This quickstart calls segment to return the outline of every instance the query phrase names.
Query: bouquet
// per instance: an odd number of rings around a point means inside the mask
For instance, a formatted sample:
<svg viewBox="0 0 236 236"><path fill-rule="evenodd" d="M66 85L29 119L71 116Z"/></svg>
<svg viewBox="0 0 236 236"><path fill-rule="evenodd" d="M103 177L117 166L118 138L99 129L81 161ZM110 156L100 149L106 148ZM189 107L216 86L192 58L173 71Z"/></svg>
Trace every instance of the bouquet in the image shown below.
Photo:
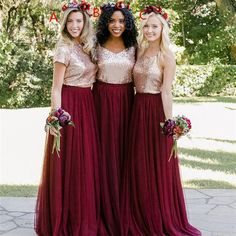
<svg viewBox="0 0 236 236"><path fill-rule="evenodd" d="M52 126L57 132L57 136L54 136L53 146L52 151L52 155L54 152L55 149L59 158L60 147L60 129L67 125L70 125L75 126L73 122L71 121L71 117L69 113L65 111L61 108L58 109L49 113L49 115L46 120L45 131L47 132Z"/></svg>
<svg viewBox="0 0 236 236"><path fill-rule="evenodd" d="M191 121L186 117L182 115L183 116L179 116L179 115L175 117L174 116L173 119L169 119L164 122L166 123L160 123L160 126L161 124L163 134L170 137L173 137L174 142L173 145L170 156L169 161L174 153L174 157L177 157L177 140L181 137L187 134L189 134L188 133L192 127L191 125Z"/></svg>

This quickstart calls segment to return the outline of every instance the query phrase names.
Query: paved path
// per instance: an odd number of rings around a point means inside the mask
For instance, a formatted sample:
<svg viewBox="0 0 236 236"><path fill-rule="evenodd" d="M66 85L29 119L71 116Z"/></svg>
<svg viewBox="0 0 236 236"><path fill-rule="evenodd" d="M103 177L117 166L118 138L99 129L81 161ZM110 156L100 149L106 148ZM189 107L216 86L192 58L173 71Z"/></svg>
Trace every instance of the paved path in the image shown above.
<svg viewBox="0 0 236 236"><path fill-rule="evenodd" d="M190 223L202 230L202 236L236 236L236 190L226 190L212 189L204 190L186 189L185 194L189 216ZM0 235L9 236L32 236L36 235L33 229L33 225L35 198L9 197L0 197Z"/></svg>

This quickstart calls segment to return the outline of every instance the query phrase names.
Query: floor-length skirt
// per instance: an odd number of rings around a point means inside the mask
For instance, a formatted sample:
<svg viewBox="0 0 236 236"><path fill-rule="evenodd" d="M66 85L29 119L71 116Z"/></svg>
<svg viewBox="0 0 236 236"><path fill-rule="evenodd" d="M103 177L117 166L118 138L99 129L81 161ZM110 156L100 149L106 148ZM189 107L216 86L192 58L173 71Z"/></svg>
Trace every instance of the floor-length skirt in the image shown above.
<svg viewBox="0 0 236 236"><path fill-rule="evenodd" d="M100 196L99 189L98 156L98 135L93 96L90 88L83 88L63 85L62 92L62 108L70 114L75 126L65 126L61 131L60 158L55 151L52 155L53 136L49 135L46 143L43 167L43 172L39 189L36 208L35 229L38 235L43 236L96 236L98 228Z"/></svg>
<svg viewBox="0 0 236 236"><path fill-rule="evenodd" d="M101 146L101 156L99 164L101 187L101 223L99 229L99 236L121 236L120 229L120 194L121 180L123 173L124 158L126 151L126 145L128 141L128 128L133 102L134 92L132 84L110 84L97 81L93 87L95 106L97 113L99 134Z"/></svg>
<svg viewBox="0 0 236 236"><path fill-rule="evenodd" d="M186 235L197 236L202 234L199 231L188 223L183 192L180 178L178 158L173 158L168 161L173 143L173 138L162 135L160 123L165 120L162 103L161 94L142 94L138 93L135 97L133 111L130 126L128 157L126 164L126 180L124 180L122 206L122 236L132 235L133 236L182 236Z"/></svg>

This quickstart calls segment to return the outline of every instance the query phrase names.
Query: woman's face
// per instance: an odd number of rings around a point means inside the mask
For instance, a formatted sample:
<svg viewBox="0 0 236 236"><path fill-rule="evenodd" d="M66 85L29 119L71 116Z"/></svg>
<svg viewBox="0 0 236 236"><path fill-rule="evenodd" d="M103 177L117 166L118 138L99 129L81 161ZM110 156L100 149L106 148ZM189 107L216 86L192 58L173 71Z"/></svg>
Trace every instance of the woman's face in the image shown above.
<svg viewBox="0 0 236 236"><path fill-rule="evenodd" d="M80 12L73 12L71 13L70 13L67 19L66 26L67 30L72 37L78 41L79 41L81 33L83 29L84 23L83 14Z"/></svg>
<svg viewBox="0 0 236 236"><path fill-rule="evenodd" d="M110 33L113 37L121 37L122 34L125 30L125 18L122 12L120 11L115 11L112 15L108 24L108 29Z"/></svg>
<svg viewBox="0 0 236 236"><path fill-rule="evenodd" d="M158 18L154 16L150 16L149 18L143 27L143 34L147 41L149 42L153 42L159 40L160 40L163 26L161 22Z"/></svg>

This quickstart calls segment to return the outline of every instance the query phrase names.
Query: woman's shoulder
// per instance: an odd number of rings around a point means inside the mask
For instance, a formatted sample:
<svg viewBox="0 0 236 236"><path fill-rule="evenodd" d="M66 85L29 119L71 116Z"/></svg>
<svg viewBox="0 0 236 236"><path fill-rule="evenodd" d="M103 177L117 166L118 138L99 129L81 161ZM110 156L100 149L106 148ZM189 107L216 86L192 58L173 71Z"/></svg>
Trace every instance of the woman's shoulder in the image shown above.
<svg viewBox="0 0 236 236"><path fill-rule="evenodd" d="M174 60L175 62L175 55L173 51L169 49L164 53L164 58L168 60Z"/></svg>
<svg viewBox="0 0 236 236"><path fill-rule="evenodd" d="M62 50L68 52L72 50L74 46L74 43L72 42L67 41L63 40L59 40L56 45L55 50L58 51L58 50L60 51Z"/></svg>
<svg viewBox="0 0 236 236"><path fill-rule="evenodd" d="M71 57L72 50L71 45L62 41L59 41L56 46L54 52L54 60L52 61L57 62L58 62L62 63L66 65L68 65Z"/></svg>
<svg viewBox="0 0 236 236"><path fill-rule="evenodd" d="M170 50L167 50L163 55L163 64L165 65L169 64L167 65L174 65L176 64L176 60L174 52Z"/></svg>

